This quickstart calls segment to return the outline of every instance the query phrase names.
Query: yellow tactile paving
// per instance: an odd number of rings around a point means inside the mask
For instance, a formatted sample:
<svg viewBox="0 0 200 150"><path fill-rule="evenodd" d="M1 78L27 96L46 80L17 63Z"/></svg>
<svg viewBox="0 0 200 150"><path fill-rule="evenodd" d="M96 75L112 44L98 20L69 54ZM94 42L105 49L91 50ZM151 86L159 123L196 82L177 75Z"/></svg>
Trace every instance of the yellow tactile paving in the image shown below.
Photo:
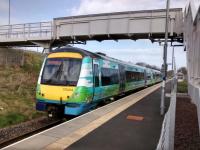
<svg viewBox="0 0 200 150"><path fill-rule="evenodd" d="M68 147L72 144L88 134L89 133L109 120L129 107L137 102L151 93L160 87L160 84L153 86L147 89L145 89L135 94L134 93L134 97L129 96L124 98L125 99L131 99L131 100L124 104L116 108L116 109L97 119L85 126L75 131L69 135L58 140L54 143L47 146L46 149L50 150L53 149L64 149Z"/></svg>

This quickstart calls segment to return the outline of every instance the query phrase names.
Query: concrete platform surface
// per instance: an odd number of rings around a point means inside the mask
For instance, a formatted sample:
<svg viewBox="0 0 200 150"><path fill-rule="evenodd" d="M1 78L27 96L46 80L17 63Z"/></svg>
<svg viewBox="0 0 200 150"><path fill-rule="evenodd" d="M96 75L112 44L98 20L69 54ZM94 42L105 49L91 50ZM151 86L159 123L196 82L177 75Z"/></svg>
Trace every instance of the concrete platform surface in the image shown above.
<svg viewBox="0 0 200 150"><path fill-rule="evenodd" d="M51 150L52 149L91 149L123 149L129 148L128 144L133 146L135 141L141 142L143 143L138 143L139 145L148 143L152 146L150 139L156 137L153 143L154 144L161 129L162 119L159 115L159 108L158 104L159 102L160 96L158 91L152 94L151 93L160 88L160 84L157 84L121 99L78 117L35 135L34 135L23 140L6 147L4 149L8 150L12 149L17 150L23 150L28 149L32 150L47 149ZM140 122L131 121L126 119L126 115L137 115L144 116L144 120ZM134 104L142 99L142 101L136 104L136 108ZM143 136L149 137L144 139ZM122 146L126 143L125 147ZM127 141L125 143L122 141ZM104 125L102 124L107 123ZM151 130L148 132L146 131Z"/></svg>
<svg viewBox="0 0 200 150"><path fill-rule="evenodd" d="M110 149L117 150L155 150L159 141L162 124L164 118L160 114L160 105L161 91L162 90L158 89L138 102L122 112L101 126L70 146L65 150L112 150ZM170 98L166 98L166 109L169 107ZM170 86L171 85L167 84L167 92L170 92Z"/></svg>

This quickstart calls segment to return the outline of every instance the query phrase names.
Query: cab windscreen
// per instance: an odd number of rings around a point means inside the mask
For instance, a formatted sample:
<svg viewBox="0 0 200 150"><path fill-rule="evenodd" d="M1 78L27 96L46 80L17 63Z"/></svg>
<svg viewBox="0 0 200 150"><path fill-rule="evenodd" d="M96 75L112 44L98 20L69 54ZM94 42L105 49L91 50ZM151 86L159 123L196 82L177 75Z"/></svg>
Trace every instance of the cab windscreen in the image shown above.
<svg viewBox="0 0 200 150"><path fill-rule="evenodd" d="M81 66L82 61L81 59L71 58L48 58L46 61L43 72L41 82L41 84L54 85L61 85L72 86L76 86L79 78Z"/></svg>

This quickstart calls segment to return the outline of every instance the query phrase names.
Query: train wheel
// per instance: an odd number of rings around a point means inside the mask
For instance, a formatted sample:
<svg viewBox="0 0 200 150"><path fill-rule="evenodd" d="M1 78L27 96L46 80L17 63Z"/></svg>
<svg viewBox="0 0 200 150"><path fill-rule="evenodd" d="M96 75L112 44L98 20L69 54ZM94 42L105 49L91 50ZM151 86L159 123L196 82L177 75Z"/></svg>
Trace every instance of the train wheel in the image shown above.
<svg viewBox="0 0 200 150"><path fill-rule="evenodd" d="M48 118L59 118L60 119L64 117L64 106L48 106L47 112L48 116Z"/></svg>

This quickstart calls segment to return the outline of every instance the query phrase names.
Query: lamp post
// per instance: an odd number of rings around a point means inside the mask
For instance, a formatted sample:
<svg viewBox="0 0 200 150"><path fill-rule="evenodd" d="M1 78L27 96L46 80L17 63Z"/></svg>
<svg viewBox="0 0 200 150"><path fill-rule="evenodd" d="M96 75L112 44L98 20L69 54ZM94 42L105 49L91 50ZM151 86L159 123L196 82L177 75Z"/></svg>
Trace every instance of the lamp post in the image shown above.
<svg viewBox="0 0 200 150"><path fill-rule="evenodd" d="M170 0L167 0L166 9L166 17L165 32L165 40L163 54L163 75L162 88L161 99L160 110L160 114L163 115L164 115L165 107L165 86L166 82L167 70L167 55L168 39L168 31L169 15L169 10Z"/></svg>
<svg viewBox="0 0 200 150"><path fill-rule="evenodd" d="M174 47L173 45L172 54L172 72L174 69Z"/></svg>

